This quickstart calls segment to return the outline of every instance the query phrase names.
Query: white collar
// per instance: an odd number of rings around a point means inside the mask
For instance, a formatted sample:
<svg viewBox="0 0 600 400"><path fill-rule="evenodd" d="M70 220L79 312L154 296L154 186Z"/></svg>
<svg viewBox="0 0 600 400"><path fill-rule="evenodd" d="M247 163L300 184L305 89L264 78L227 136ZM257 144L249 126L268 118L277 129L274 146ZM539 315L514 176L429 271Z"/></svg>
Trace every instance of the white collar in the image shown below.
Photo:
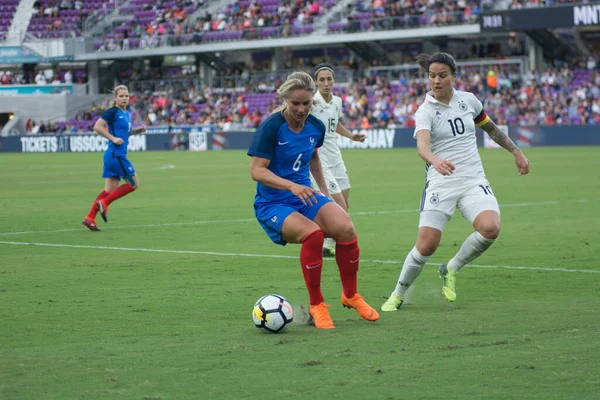
<svg viewBox="0 0 600 400"><path fill-rule="evenodd" d="M321 94L320 91L317 90L317 91L314 97L325 107L328 107L333 105L333 102L334 96L332 92L331 102L327 103Z"/></svg>
<svg viewBox="0 0 600 400"><path fill-rule="evenodd" d="M456 91L453 87L452 92L452 96L448 104L443 103L434 98L433 91L429 91L426 95L426 97L425 101L435 104L439 104L444 106L448 106L452 103L456 96Z"/></svg>

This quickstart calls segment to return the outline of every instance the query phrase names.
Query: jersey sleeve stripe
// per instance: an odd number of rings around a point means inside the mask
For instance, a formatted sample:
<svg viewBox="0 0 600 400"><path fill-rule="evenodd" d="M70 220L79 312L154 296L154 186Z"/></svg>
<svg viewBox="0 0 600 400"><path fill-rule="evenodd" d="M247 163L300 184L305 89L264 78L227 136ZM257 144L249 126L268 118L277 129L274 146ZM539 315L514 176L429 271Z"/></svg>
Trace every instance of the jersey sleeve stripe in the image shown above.
<svg viewBox="0 0 600 400"><path fill-rule="evenodd" d="M490 120L489 116L486 114L484 110L482 110L480 114L474 119L475 124L479 127L489 122Z"/></svg>

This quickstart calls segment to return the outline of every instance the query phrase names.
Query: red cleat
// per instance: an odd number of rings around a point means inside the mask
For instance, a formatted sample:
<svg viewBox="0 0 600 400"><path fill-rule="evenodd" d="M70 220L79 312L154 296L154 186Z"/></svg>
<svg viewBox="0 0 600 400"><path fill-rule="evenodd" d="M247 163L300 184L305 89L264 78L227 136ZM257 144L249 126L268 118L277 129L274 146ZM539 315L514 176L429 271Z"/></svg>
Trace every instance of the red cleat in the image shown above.
<svg viewBox="0 0 600 400"><path fill-rule="evenodd" d="M102 201L104 200L97 200L96 204L97 204L99 212L104 222L107 222L107 218L108 206Z"/></svg>
<svg viewBox="0 0 600 400"><path fill-rule="evenodd" d="M97 226L96 221L92 219L86 218L82 221L82 224L92 231L97 232L101 231Z"/></svg>

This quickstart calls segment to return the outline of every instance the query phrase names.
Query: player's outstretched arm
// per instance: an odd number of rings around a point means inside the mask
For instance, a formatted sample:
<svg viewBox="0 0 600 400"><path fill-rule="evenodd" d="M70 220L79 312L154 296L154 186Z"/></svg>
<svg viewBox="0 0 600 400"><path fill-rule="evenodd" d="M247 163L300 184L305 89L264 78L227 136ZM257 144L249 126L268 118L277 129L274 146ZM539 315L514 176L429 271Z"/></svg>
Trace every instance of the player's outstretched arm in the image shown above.
<svg viewBox="0 0 600 400"><path fill-rule="evenodd" d="M138 134L146 132L147 126L145 125L140 125L142 126L132 129L131 129L130 133L133 134Z"/></svg>
<svg viewBox="0 0 600 400"><path fill-rule="evenodd" d="M446 176L451 175L455 168L450 161L441 159L432 152L430 146L431 138L431 134L429 130L423 129L416 133L417 144L417 148L419 156L427 163L433 166L435 170L441 174Z"/></svg>
<svg viewBox="0 0 600 400"><path fill-rule="evenodd" d="M493 141L513 154L515 158L515 163L520 176L529 173L530 169L530 165L528 160L512 140L493 122L490 118L488 122L480 126L488 135Z"/></svg>
<svg viewBox="0 0 600 400"><path fill-rule="evenodd" d="M337 133L354 141L365 142L363 141L367 138L365 134L357 133L353 133L346 128L341 122L338 122L337 128L336 129L336 133Z"/></svg>
<svg viewBox="0 0 600 400"><path fill-rule="evenodd" d="M99 118L96 122L93 128L94 131L105 138L117 145L119 145L123 143L123 139L118 137L113 136L109 131L107 122L103 119Z"/></svg>

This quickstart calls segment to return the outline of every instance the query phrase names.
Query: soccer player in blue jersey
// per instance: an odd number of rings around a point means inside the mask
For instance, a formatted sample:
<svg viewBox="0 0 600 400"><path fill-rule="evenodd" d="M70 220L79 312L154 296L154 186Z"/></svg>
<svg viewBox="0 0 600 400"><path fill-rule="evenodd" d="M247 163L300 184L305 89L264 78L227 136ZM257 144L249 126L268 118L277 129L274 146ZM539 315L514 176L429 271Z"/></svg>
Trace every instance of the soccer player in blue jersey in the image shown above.
<svg viewBox="0 0 600 400"><path fill-rule="evenodd" d="M311 114L315 84L311 76L303 72L293 72L276 92L284 102L270 117L259 126L248 153L252 158L250 169L251 176L258 184L254 203L255 213L259 223L273 242L282 245L289 243L301 243L300 262L310 299L309 311L318 329L331 329L335 327L328 311L329 305L325 304L320 285L323 259L322 250L324 237L331 237L336 240L336 258L343 289L341 300L343 306L356 309L362 318L373 322L379 318L378 312L368 305L357 292L357 276L360 254L357 235L349 215L328 197L322 168L317 150L323 143L325 134L325 125ZM310 171L318 185L326 190L321 192L311 187Z"/></svg>
<svg viewBox="0 0 600 400"><path fill-rule="evenodd" d="M114 201L130 193L138 188L139 181L133 166L127 158L127 147L130 134L142 133L146 131L145 125L132 129L131 115L128 109L129 101L129 92L127 86L121 85L114 88L114 106L107 110L95 124L94 131L108 140L108 147L104 154L104 165L102 177L106 178L104 190L96 198L87 217L81 223L92 231L100 231L96 223L96 215L99 211L103 219L107 223L108 206ZM125 180L124 184L120 185L121 178Z"/></svg>

